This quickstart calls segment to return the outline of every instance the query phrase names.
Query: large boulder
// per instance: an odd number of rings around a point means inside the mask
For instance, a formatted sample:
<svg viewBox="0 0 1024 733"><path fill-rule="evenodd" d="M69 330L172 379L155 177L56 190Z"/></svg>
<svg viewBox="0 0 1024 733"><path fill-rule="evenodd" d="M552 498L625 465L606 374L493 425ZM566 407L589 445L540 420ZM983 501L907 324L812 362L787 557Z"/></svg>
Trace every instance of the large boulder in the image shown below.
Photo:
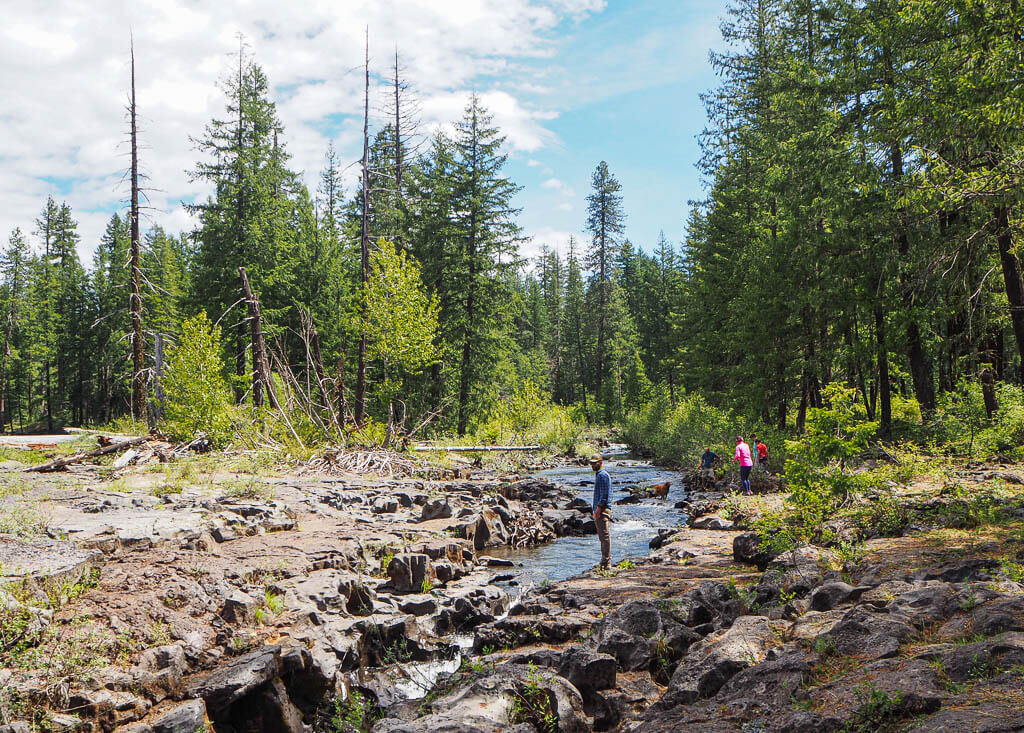
<svg viewBox="0 0 1024 733"><path fill-rule="evenodd" d="M533 722L540 723L544 714L553 714L558 733L586 733L592 729L592 721L584 714L582 698L578 690L563 678L547 670L505 663L487 676L473 680L471 684L457 686L456 691L427 704L427 714L412 721L388 718L378 722L372 729L373 733L524 733L537 730Z"/></svg>
<svg viewBox="0 0 1024 733"><path fill-rule="evenodd" d="M613 656L623 671L648 670L660 673L667 677L676 663L693 643L700 639L699 634L683 625L679 620L652 602L646 601L631 601L609 613L598 623L596 636L599 652Z"/></svg>
<svg viewBox="0 0 1024 733"><path fill-rule="evenodd" d="M187 689L187 696L203 699L210 714L215 719L227 712L231 705L267 684L280 674L281 645L270 645L241 656L214 670L190 684Z"/></svg>
<svg viewBox="0 0 1024 733"><path fill-rule="evenodd" d="M736 620L730 628L712 634L691 647L685 658L676 669L672 676L663 702L668 706L690 703L699 699L712 697L738 672L765 659L768 649L777 643L777 636L771 622L763 616L742 616Z"/></svg>
<svg viewBox="0 0 1024 733"><path fill-rule="evenodd" d="M559 664L558 673L582 692L614 688L616 681L616 660L613 656L599 653L581 646L571 646L562 653Z"/></svg>
<svg viewBox="0 0 1024 733"><path fill-rule="evenodd" d="M755 565L762 570L766 568L773 556L769 550L762 547L760 536L755 532L745 532L736 536L733 541L733 557L736 562Z"/></svg>
<svg viewBox="0 0 1024 733"><path fill-rule="evenodd" d="M993 638L970 644L956 646L939 657L945 674L952 680L960 682L993 676L1003 671L1015 668L1021 668L1024 663L1024 633L1016 632L1009 632Z"/></svg>
<svg viewBox="0 0 1024 733"><path fill-rule="evenodd" d="M810 597L810 610L815 611L829 611L841 605L856 602L863 593L870 588L864 586L856 587L840 581L835 581L822 584L813 590Z"/></svg>
<svg viewBox="0 0 1024 733"><path fill-rule="evenodd" d="M453 516L453 512L452 508L446 499L434 499L426 502L423 506L421 512L420 521L427 521L442 518L449 518Z"/></svg>
<svg viewBox="0 0 1024 733"><path fill-rule="evenodd" d="M904 619L874 610L872 606L862 605L855 607L845 614L842 620L828 631L814 638L816 648L844 655L856 655L870 659L883 659L896 656L902 643L916 634L914 627Z"/></svg>

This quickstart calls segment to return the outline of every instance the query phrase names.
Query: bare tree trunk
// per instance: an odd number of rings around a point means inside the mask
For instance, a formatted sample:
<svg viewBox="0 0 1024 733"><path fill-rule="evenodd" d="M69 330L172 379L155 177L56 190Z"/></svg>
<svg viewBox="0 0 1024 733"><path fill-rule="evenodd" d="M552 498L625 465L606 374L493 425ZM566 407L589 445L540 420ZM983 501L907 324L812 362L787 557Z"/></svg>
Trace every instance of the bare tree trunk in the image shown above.
<svg viewBox="0 0 1024 733"><path fill-rule="evenodd" d="M988 419L991 419L998 410L998 403L995 388L994 371L985 365L981 370L979 375L980 379L985 407Z"/></svg>
<svg viewBox="0 0 1024 733"><path fill-rule="evenodd" d="M0 431L4 430L9 421L13 433L13 415L8 415L8 371L10 352L10 344L12 339L14 325L17 318L17 303L20 296L21 278L21 273L17 265L12 274L12 279L10 295L10 305L7 313L4 343L2 358L2 365L0 365Z"/></svg>
<svg viewBox="0 0 1024 733"><path fill-rule="evenodd" d="M263 406L265 393L274 409L280 408L272 386L271 375L264 337L261 324L262 318L258 296L252 291L245 268L241 266L238 269L244 294L246 299L251 337L252 369L252 398L254 406Z"/></svg>
<svg viewBox="0 0 1024 733"><path fill-rule="evenodd" d="M1024 370L1024 280L1019 259L1013 250L1012 235L1009 225L1009 208L1001 205L995 208L996 235L1013 330L1022 359L1022 370Z"/></svg>
<svg viewBox="0 0 1024 733"><path fill-rule="evenodd" d="M239 156L242 148L243 139L244 101L243 73L244 59L243 39L239 34L239 46L237 79L238 89L238 103L236 133L236 145ZM244 244L245 238L243 221L244 213L244 190L242 186L242 173L240 163L237 163L236 182L238 186L238 193L236 201L236 247L240 255L244 255ZM236 374L240 377L245 376L245 326L244 322L239 325L239 330L236 336L237 345L236 354ZM240 403L244 395L240 379L235 383L234 394L236 403Z"/></svg>
<svg viewBox="0 0 1024 733"><path fill-rule="evenodd" d="M369 228L370 194L368 170L368 108L369 90L368 55L368 27L366 33L364 65L364 145L363 149L361 187L362 193L361 266L361 281L364 291L368 280L369 266ZM355 424L362 425L365 415L366 365L367 336L365 326L366 311L365 298L361 302L361 314L362 320L358 354L356 389Z"/></svg>
<svg viewBox="0 0 1024 733"><path fill-rule="evenodd" d="M131 48L131 95L130 102L131 178L130 231L130 298L129 309L131 325L132 353L132 386L131 409L133 419L141 421L146 419L146 391L144 353L144 339L142 323L141 274L139 203L139 186L135 73L133 42Z"/></svg>
<svg viewBox="0 0 1024 733"><path fill-rule="evenodd" d="M874 313L875 319L877 346L878 385L880 408L879 406L880 427L879 431L882 439L890 439L892 431L891 400L888 359L888 348L886 332L885 315L881 306L876 304Z"/></svg>
<svg viewBox="0 0 1024 733"><path fill-rule="evenodd" d="M402 172L403 161L402 156L400 98L401 86L399 76L399 60L397 46L395 52L393 88L394 100L394 129L395 163L396 195L400 205L403 199L402 188Z"/></svg>

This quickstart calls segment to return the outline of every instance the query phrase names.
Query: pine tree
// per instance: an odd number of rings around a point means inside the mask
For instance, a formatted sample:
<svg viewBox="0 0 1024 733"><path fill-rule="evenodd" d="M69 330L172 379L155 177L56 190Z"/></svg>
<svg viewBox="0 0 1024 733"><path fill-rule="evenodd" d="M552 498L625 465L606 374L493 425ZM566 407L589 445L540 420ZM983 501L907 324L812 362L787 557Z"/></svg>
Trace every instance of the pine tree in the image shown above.
<svg viewBox="0 0 1024 733"><path fill-rule="evenodd" d="M503 278L519 264L513 255L520 239L520 230L514 219L519 210L512 207L512 198L520 189L501 174L507 156L500 151L505 139L493 125L492 117L473 93L457 126L455 182L453 206L455 236L459 246L458 281L464 297L462 317L458 337L460 343L458 405L456 431L463 436L468 428L470 411L480 394L488 373L504 348L501 295L506 292Z"/></svg>
<svg viewBox="0 0 1024 733"><path fill-rule="evenodd" d="M587 228L592 237L586 263L592 274L597 294L596 303L596 335L595 394L603 402L607 417L610 406L603 389L608 356L607 347L613 266L619 254L625 217L622 206L621 186L616 178L611 174L605 161L600 161L592 176L592 191L587 198L588 207Z"/></svg>
<svg viewBox="0 0 1024 733"><path fill-rule="evenodd" d="M204 203L189 207L199 217L200 225L195 234L198 245L193 278L193 306L202 305L219 316L239 301L238 266L244 266L260 299L265 319L272 324L298 324L294 309L297 276L296 201L301 187L287 165L289 157L282 142L283 128L277 116L275 104L268 98L269 84L264 72L239 49L237 73L223 81L228 118L211 120L202 139L193 140L198 150L207 158L192 171L192 179L211 183L215 193ZM244 321L233 335L236 374L245 375L248 326Z"/></svg>

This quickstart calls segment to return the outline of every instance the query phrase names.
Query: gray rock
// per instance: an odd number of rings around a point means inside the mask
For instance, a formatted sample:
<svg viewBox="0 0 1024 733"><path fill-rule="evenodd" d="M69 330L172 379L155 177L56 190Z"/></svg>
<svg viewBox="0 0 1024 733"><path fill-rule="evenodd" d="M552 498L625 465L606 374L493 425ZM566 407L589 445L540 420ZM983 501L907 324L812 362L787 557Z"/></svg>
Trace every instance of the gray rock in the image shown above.
<svg viewBox="0 0 1024 733"><path fill-rule="evenodd" d="M562 653L558 670L559 675L565 678L581 692L614 688L616 683L616 660L613 656L599 653L581 646L571 646Z"/></svg>
<svg viewBox="0 0 1024 733"><path fill-rule="evenodd" d="M399 502L396 498L386 497L379 497L373 502L372 509L373 512L378 514L395 513L399 506Z"/></svg>
<svg viewBox="0 0 1024 733"><path fill-rule="evenodd" d="M862 605L850 610L831 630L816 637L815 644L820 648L829 649L843 655L859 655L868 659L885 659L897 655L902 642L914 636L916 632L910 624L900 618L879 612L872 612L871 607Z"/></svg>
<svg viewBox="0 0 1024 733"><path fill-rule="evenodd" d="M180 677L187 671L187 662L184 648L179 644L173 644L153 648L145 650L141 655L137 666L147 671L156 672L167 669L171 670Z"/></svg>
<svg viewBox="0 0 1024 733"><path fill-rule="evenodd" d="M196 733L196 731L205 729L206 707L202 699L194 699L181 704L155 718L151 723L152 733Z"/></svg>
<svg viewBox="0 0 1024 733"><path fill-rule="evenodd" d="M844 604L854 602L869 588L865 587L855 587L843 582L829 582L815 588L810 597L810 609L814 611L828 611Z"/></svg>
<svg viewBox="0 0 1024 733"><path fill-rule="evenodd" d="M430 567L428 555L416 553L401 553L393 557L389 563L387 570L390 586L397 592L422 592L424 581L429 578Z"/></svg>
<svg viewBox="0 0 1024 733"><path fill-rule="evenodd" d="M442 518L449 518L453 516L453 512L452 508L446 499L436 499L425 502L421 511L420 521L425 521Z"/></svg>
<svg viewBox="0 0 1024 733"><path fill-rule="evenodd" d="M761 616L742 616L736 620L730 628L709 636L691 647L685 659L676 669L671 678L664 700L670 704L687 704L702 698L712 697L738 672L765 659L768 649L777 642L775 632L769 620Z"/></svg>
<svg viewBox="0 0 1024 733"><path fill-rule="evenodd" d="M1024 664L1024 633L1010 632L995 638L965 645L959 645L939 656L945 674L954 681L964 681L995 676L1001 672Z"/></svg>
<svg viewBox="0 0 1024 733"><path fill-rule="evenodd" d="M403 598L399 601L398 607L401 612L419 616L431 614L436 612L438 607L437 600L428 595L420 595Z"/></svg>
<svg viewBox="0 0 1024 733"><path fill-rule="evenodd" d="M240 590L236 590L226 599L219 613L222 618L231 623L242 624L246 624L251 621L253 613L257 605L255 600L250 596Z"/></svg>
<svg viewBox="0 0 1024 733"><path fill-rule="evenodd" d="M703 516L693 520L690 525L694 529L717 530L731 530L735 528L735 523L721 517L714 515Z"/></svg>
<svg viewBox="0 0 1024 733"><path fill-rule="evenodd" d="M280 659L281 647L277 645L270 645L246 654L231 661L190 684L187 689L188 696L201 698L205 701L208 711L212 717L219 717L230 705L266 684L278 676L280 669Z"/></svg>
<svg viewBox="0 0 1024 733"><path fill-rule="evenodd" d="M646 601L630 601L602 618L597 629L598 651L613 656L623 670L630 671L659 667L666 675L692 644L701 638L696 632L686 627L653 603Z"/></svg>
<svg viewBox="0 0 1024 733"><path fill-rule="evenodd" d="M500 666L493 674L480 678L429 704L430 713L413 721L386 719L377 723L372 729L373 733L523 733L536 730L532 725L522 723L514 725L509 724L515 700L521 699L527 685L540 690L557 719L557 730L561 733L586 733L592 730L591 720L584 714L582 698L577 690L563 678L543 669L532 670L520 665L506 664Z"/></svg>
<svg viewBox="0 0 1024 733"><path fill-rule="evenodd" d="M763 570L772 559L772 555L769 551L762 549L759 535L755 532L744 532L733 539L733 558L737 562L756 565Z"/></svg>

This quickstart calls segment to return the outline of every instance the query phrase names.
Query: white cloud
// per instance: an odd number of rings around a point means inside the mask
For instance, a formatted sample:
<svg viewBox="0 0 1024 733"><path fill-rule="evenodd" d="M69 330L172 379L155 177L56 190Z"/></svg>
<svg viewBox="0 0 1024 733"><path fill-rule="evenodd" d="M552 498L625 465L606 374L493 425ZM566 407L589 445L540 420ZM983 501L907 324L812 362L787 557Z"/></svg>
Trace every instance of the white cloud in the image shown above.
<svg viewBox="0 0 1024 733"><path fill-rule="evenodd" d="M577 257L581 257L586 245L586 240L580 232L561 230L551 227L541 227L526 233L530 238L529 242L521 247L521 255L532 262L540 253L544 245L557 251L563 259L568 257L571 237L574 241L573 247Z"/></svg>
<svg viewBox="0 0 1024 733"><path fill-rule="evenodd" d="M83 254L91 251L125 192L116 185L126 162L124 108L128 78L128 35L134 34L144 167L151 177L151 221L177 231L189 223L179 201L205 196L206 189L185 175L197 158L188 136L199 137L210 118L224 114L224 98L215 81L233 67L237 31L245 34L258 62L269 75L295 168L304 171L307 184L314 188L328 139L333 139L346 163L359 157L360 132L350 116L360 114L364 28L369 26L371 66L383 74L398 46L408 79L419 94L426 126L449 123L460 116L469 90L476 90L506 136L511 152L531 153L557 142L545 125L556 116L552 110L531 105L526 96L541 89L529 64L553 56L558 26L604 9L603 0L306 0L298 13L293 5L272 0L196 3L189 0L101 0L87 5L73 0L44 3L7 3L0 32L0 97L9 101L0 115L0 236L17 226L29 233L48 193L71 204L79 220Z"/></svg>
<svg viewBox="0 0 1024 733"><path fill-rule="evenodd" d="M542 182L541 186L546 189L557 192L561 196L568 199L575 198L576 194L574 189L558 178L552 177Z"/></svg>

